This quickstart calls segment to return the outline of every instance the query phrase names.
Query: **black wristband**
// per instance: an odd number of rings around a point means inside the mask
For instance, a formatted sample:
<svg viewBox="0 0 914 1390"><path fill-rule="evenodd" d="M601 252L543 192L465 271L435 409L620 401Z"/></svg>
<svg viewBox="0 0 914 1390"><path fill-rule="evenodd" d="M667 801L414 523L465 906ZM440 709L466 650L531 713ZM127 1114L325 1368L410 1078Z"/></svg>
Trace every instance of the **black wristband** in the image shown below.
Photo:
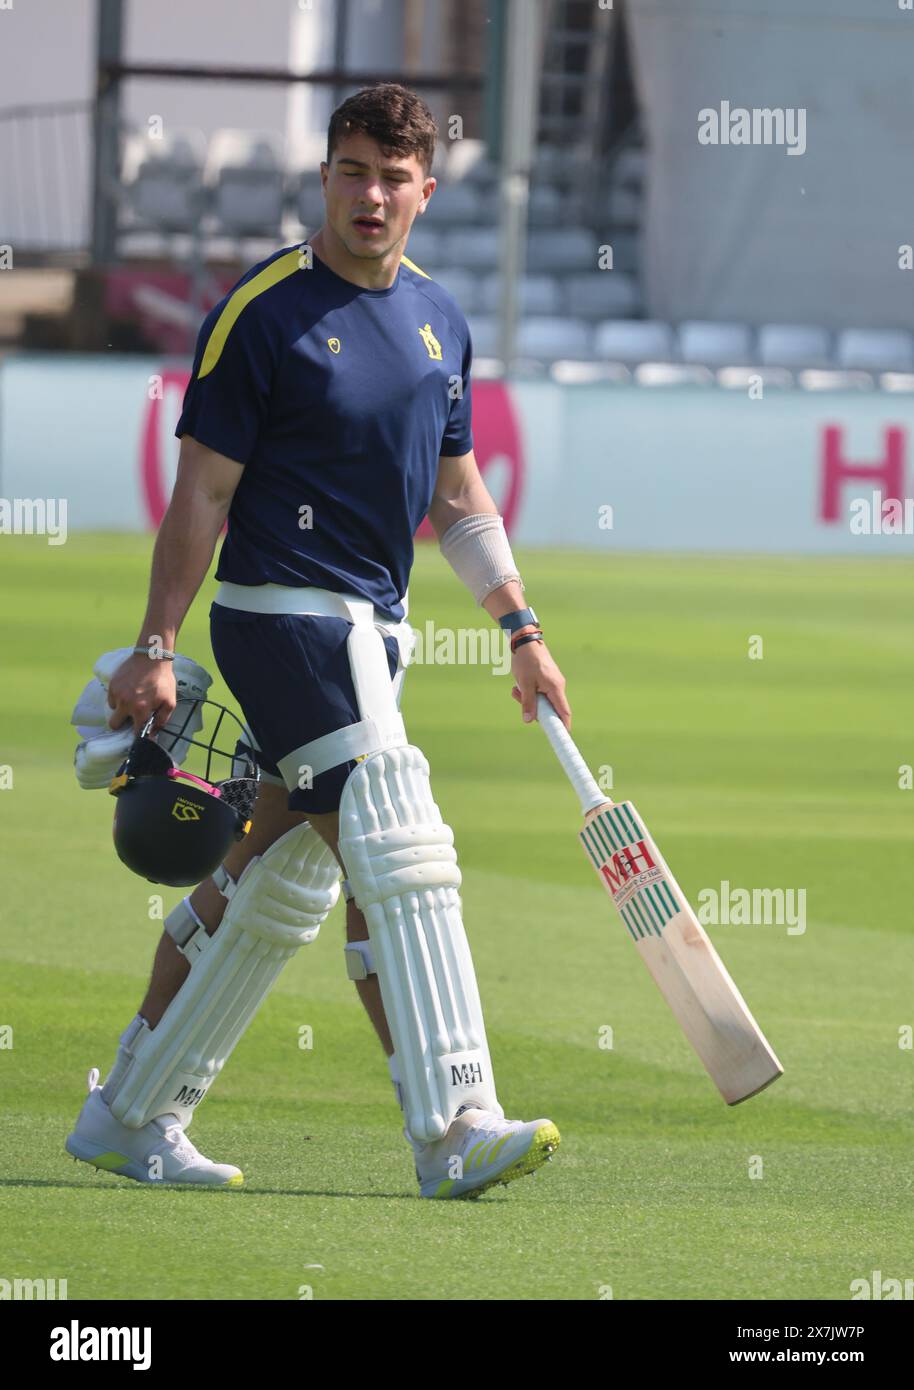
<svg viewBox="0 0 914 1390"><path fill-rule="evenodd" d="M533 608L524 608L501 616L498 621L503 630L513 633L526 626L539 623Z"/></svg>
<svg viewBox="0 0 914 1390"><path fill-rule="evenodd" d="M511 646L512 654L519 648L525 644L534 641L542 642L544 639L542 632L534 632L520 636L512 641Z"/></svg>

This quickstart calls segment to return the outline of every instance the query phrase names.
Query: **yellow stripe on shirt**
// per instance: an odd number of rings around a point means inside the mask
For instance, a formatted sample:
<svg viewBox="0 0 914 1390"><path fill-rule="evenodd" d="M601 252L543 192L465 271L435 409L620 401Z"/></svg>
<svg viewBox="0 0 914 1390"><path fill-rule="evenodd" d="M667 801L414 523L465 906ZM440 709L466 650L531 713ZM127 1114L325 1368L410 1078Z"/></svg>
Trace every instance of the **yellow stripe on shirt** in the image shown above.
<svg viewBox="0 0 914 1390"><path fill-rule="evenodd" d="M302 266L301 247L296 248L279 257L235 291L225 306L214 326L206 345L198 375L201 379L214 369L218 362L228 336L243 309L257 296L297 271Z"/></svg>
<svg viewBox="0 0 914 1390"><path fill-rule="evenodd" d="M404 255L401 258L401 262L409 268L425 278L432 279L427 273L421 270L417 265Z"/></svg>

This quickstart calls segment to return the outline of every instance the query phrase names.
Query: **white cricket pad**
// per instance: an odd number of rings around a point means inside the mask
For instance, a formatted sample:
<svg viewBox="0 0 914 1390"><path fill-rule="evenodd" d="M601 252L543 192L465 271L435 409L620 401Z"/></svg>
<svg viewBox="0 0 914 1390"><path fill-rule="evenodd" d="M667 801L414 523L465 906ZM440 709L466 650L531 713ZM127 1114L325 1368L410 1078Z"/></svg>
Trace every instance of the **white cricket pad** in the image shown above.
<svg viewBox="0 0 914 1390"><path fill-rule="evenodd" d="M154 1030L143 1024L128 1045L132 1058L109 1101L111 1112L127 1126L140 1127L159 1114L174 1113L185 1128L287 961L300 946L316 939L322 922L338 899L340 870L335 855L309 823L304 822L278 839L263 855L251 861L235 885L220 926L211 937L200 926L180 947L191 962L190 972Z"/></svg>
<svg viewBox="0 0 914 1390"><path fill-rule="evenodd" d="M476 978L464 926L458 890L461 882L451 830L444 822L431 794L427 761L418 748L408 745L371 754L356 766L343 788L339 819L339 848L357 904L366 918L380 990L401 1073L406 1124L414 1140L428 1143L443 1137L461 1105L471 1100L503 1117L497 1101Z"/></svg>

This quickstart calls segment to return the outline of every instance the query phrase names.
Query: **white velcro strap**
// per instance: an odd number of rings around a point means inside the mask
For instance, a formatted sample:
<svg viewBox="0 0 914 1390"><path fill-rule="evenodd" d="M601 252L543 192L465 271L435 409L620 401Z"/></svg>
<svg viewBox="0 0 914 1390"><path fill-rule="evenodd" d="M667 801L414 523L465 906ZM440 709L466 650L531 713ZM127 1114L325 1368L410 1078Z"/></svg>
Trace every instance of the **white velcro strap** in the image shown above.
<svg viewBox="0 0 914 1390"><path fill-rule="evenodd" d="M303 769L309 769L313 777L338 765L388 747L405 745L407 741L403 719L398 713L388 736L384 736L375 719L364 719L308 743L277 761L289 791L297 789Z"/></svg>
<svg viewBox="0 0 914 1390"><path fill-rule="evenodd" d="M284 586L270 583L259 585L241 585L228 581L221 581L214 600L217 604L246 611L274 614L296 614L338 617L354 623L374 621L374 608L370 601L356 596L309 586Z"/></svg>
<svg viewBox="0 0 914 1390"><path fill-rule="evenodd" d="M186 896L168 915L164 922L164 929L172 938L184 956L192 963L206 946L208 934L205 925L196 913Z"/></svg>
<svg viewBox="0 0 914 1390"><path fill-rule="evenodd" d="M228 872L224 864L220 864L213 872L211 876L219 893L229 902L238 887L237 882Z"/></svg>
<svg viewBox="0 0 914 1390"><path fill-rule="evenodd" d="M440 541L440 551L458 576L471 591L479 605L495 589L514 579L523 587L505 531L503 519L499 514L484 513L463 517L446 531Z"/></svg>
<svg viewBox="0 0 914 1390"><path fill-rule="evenodd" d="M391 680L386 649L381 634L363 612L347 637L347 651L360 719L352 724L326 734L294 750L277 763L290 791L295 790L305 768L313 778L336 766L394 747L406 746L407 740L404 723Z"/></svg>

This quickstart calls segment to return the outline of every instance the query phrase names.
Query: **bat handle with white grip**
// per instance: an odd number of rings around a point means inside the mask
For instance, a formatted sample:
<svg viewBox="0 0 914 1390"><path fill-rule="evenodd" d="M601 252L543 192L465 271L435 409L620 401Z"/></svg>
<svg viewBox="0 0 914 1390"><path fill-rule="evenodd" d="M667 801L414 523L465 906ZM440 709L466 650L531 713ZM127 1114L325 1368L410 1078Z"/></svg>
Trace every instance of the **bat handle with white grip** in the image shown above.
<svg viewBox="0 0 914 1390"><path fill-rule="evenodd" d="M610 804L610 798L601 791L561 719L545 695L541 693L537 695L537 717L574 789L579 798L584 815L601 805Z"/></svg>

